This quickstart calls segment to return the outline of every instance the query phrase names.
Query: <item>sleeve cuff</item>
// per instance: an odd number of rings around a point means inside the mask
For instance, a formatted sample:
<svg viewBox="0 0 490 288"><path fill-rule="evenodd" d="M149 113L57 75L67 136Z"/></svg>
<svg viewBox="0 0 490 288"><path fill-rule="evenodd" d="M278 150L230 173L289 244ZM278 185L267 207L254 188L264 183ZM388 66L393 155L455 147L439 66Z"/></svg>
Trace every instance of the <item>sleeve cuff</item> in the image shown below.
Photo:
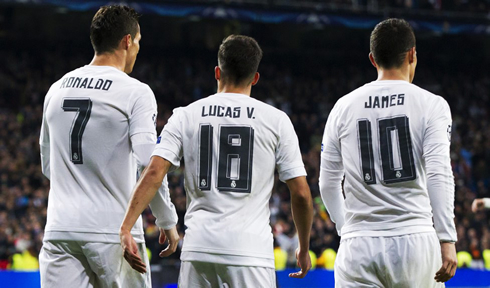
<svg viewBox="0 0 490 288"><path fill-rule="evenodd" d="M172 228L177 225L177 220L173 221L159 221L158 218L155 222L156 226L163 229L165 230L168 230Z"/></svg>
<svg viewBox="0 0 490 288"><path fill-rule="evenodd" d="M454 232L454 234L455 235L450 235L453 234L453 233L446 232L442 233L437 233L438 238L441 243L452 243L457 242L457 237Z"/></svg>
<svg viewBox="0 0 490 288"><path fill-rule="evenodd" d="M291 168L284 171L279 172L279 179L283 182L287 181L287 180L302 176L306 176L307 174L305 169L304 166L300 166L300 167Z"/></svg>
<svg viewBox="0 0 490 288"><path fill-rule="evenodd" d="M180 157L173 152L167 149L163 148L161 148L157 146L157 147L153 152L151 156L151 157L156 156L157 156L164 159L168 161L176 168L180 167Z"/></svg>
<svg viewBox="0 0 490 288"><path fill-rule="evenodd" d="M484 204L484 208L489 209L490 209L490 198L483 198Z"/></svg>

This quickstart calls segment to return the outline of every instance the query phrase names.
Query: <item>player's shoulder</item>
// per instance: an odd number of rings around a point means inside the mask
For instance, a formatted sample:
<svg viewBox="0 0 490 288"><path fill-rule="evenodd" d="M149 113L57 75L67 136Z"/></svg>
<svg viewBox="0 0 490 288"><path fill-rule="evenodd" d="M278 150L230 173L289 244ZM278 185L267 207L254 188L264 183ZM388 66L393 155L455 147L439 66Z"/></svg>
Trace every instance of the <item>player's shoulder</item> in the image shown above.
<svg viewBox="0 0 490 288"><path fill-rule="evenodd" d="M289 117L285 112L270 104L254 98L250 97L248 97L247 102L248 102L252 105L253 105L258 109L260 109L262 113L267 113L264 115L269 115L277 117L284 117L289 118Z"/></svg>
<svg viewBox="0 0 490 288"><path fill-rule="evenodd" d="M436 98L441 97L438 95L434 94L434 93L415 84L411 83L406 83L406 85L408 85L413 92L416 92L421 94L427 97Z"/></svg>
<svg viewBox="0 0 490 288"><path fill-rule="evenodd" d="M447 101L441 96L427 90L416 85L412 83L408 83L408 84L412 90L411 92L412 92L415 97L420 97L421 101L428 104L429 107L437 108L441 108L442 105L445 109L447 107L449 110L449 105Z"/></svg>
<svg viewBox="0 0 490 288"><path fill-rule="evenodd" d="M376 90L380 88L380 86L386 86L391 87L395 86L403 89L405 96L413 97L427 103L438 102L442 102L447 104L446 100L442 97L431 92L412 83L406 81L398 80L389 80L387 81L373 81L365 84L356 89L342 97L338 101L339 106L346 105L358 101L358 98L363 97L372 90Z"/></svg>
<svg viewBox="0 0 490 288"><path fill-rule="evenodd" d="M242 94L226 93L216 93L195 101L187 106L183 107L184 110L200 109L204 105L222 105L220 104L228 105L232 104L238 106L252 106L256 109L269 113L277 114L286 115L284 112L269 104L256 99L250 96ZM233 100L231 101L225 101L227 100Z"/></svg>
<svg viewBox="0 0 490 288"><path fill-rule="evenodd" d="M85 65L67 73L63 78L75 76L79 77L100 78L106 78L113 82L118 82L117 85L121 87L125 90L132 89L136 89L151 90L149 86L137 79L130 76L126 73L114 67L109 66Z"/></svg>
<svg viewBox="0 0 490 288"><path fill-rule="evenodd" d="M137 95L148 95L152 97L154 97L154 93L149 85L137 79L132 77L121 71L117 71L122 73L117 73L118 80L120 79L117 84L119 88L123 90L131 93L135 93Z"/></svg>
<svg viewBox="0 0 490 288"><path fill-rule="evenodd" d="M357 102L359 97L360 97L365 94L366 86L367 84L362 86L339 98L335 103L330 113L340 113L340 111L344 110L349 107L353 105L352 104Z"/></svg>
<svg viewBox="0 0 490 288"><path fill-rule="evenodd" d="M127 85L133 86L136 88L147 90L150 90L151 92L151 89L149 85L137 79L130 76L125 73L121 76L127 78Z"/></svg>

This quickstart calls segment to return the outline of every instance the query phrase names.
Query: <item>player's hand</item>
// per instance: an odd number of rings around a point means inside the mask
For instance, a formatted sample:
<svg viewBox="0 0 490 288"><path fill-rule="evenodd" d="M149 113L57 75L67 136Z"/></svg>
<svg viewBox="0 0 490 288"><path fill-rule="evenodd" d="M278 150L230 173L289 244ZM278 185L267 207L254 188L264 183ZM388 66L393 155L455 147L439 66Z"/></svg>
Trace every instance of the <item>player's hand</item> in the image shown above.
<svg viewBox="0 0 490 288"><path fill-rule="evenodd" d="M436 272L434 279L438 282L445 282L451 279L455 274L457 266L457 259L456 252L455 243L441 243L441 248L442 260L443 264L439 271Z"/></svg>
<svg viewBox="0 0 490 288"><path fill-rule="evenodd" d="M484 199L480 198L479 199L475 199L472 204L471 208L474 213L485 210L484 209Z"/></svg>
<svg viewBox="0 0 490 288"><path fill-rule="evenodd" d="M290 272L289 277L294 278L304 278L307 274L311 267L311 261L310 257L309 252L308 250L304 251L297 247L296 252L297 264L301 269L302 270L297 272L291 273Z"/></svg>
<svg viewBox="0 0 490 288"><path fill-rule="evenodd" d="M124 231L120 230L120 238L121 244L123 251L123 255L125 259L130 265L133 269L143 274L146 273L146 266L140 257L137 244L134 239L130 232L131 231Z"/></svg>
<svg viewBox="0 0 490 288"><path fill-rule="evenodd" d="M166 239L168 239L168 246L158 254L161 257L166 257L172 254L176 251L180 238L180 237L177 231L176 226L175 226L168 230L161 229L160 227L160 233L159 242L160 244L164 244Z"/></svg>

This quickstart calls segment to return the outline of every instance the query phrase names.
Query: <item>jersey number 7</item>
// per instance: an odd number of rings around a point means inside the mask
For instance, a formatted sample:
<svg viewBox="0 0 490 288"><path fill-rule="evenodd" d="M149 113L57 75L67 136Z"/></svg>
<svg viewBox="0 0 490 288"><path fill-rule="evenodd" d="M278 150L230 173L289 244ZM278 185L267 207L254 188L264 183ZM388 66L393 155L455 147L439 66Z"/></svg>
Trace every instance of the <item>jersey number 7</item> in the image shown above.
<svg viewBox="0 0 490 288"><path fill-rule="evenodd" d="M63 99L62 109L66 112L78 112L73 122L70 132L70 155L71 161L75 164L83 164L82 143L82 137L86 126L91 114L92 102L90 98L82 98L76 99L73 98L69 99Z"/></svg>
<svg viewBox="0 0 490 288"><path fill-rule="evenodd" d="M379 149L379 153L381 160L382 181L386 184L396 183L414 180L416 176L409 123L409 118L404 115L388 118L381 118L377 119L378 133L378 143L376 143ZM359 119L357 123L358 133L358 139L361 158L362 170L362 176L365 183L369 185L376 184L376 168L374 164L373 146L371 128L371 122L366 119Z"/></svg>
<svg viewBox="0 0 490 288"><path fill-rule="evenodd" d="M217 180L216 186L219 191L224 192L235 192L250 193L251 189L254 137L254 129L249 126L230 126L220 125L218 136L219 141L218 145ZM199 161L198 174L199 188L203 191L207 191L211 190L212 165L213 158L213 126L209 124L201 124L199 131Z"/></svg>

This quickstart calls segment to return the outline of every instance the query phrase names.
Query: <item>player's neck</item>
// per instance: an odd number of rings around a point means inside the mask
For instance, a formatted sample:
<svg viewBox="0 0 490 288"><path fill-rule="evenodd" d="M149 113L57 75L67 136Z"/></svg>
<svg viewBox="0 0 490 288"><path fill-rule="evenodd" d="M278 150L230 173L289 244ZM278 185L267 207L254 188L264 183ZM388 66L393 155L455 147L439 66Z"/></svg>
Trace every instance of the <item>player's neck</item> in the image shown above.
<svg viewBox="0 0 490 288"><path fill-rule="evenodd" d="M125 65L125 61L123 57L117 53L105 53L103 54L95 55L89 65L100 66L110 66L115 67L115 68L124 72Z"/></svg>
<svg viewBox="0 0 490 288"><path fill-rule="evenodd" d="M244 87L229 85L219 85L222 83L218 83L218 93L229 93L242 94L250 96L251 94L251 85Z"/></svg>
<svg viewBox="0 0 490 288"><path fill-rule="evenodd" d="M386 80L400 80L410 82L410 73L408 68L406 69L402 68L400 69L378 69L378 76L377 80L379 81Z"/></svg>

